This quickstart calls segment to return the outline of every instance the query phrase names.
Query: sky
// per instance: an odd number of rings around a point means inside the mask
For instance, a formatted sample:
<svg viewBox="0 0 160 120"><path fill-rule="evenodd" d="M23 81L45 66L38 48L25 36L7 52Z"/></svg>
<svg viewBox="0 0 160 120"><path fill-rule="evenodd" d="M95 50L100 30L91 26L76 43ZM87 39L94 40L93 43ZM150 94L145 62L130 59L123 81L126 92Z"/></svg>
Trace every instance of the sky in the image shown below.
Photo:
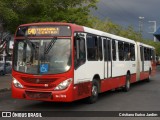
<svg viewBox="0 0 160 120"><path fill-rule="evenodd" d="M157 30L160 26L160 0L100 0L97 4L97 10L92 10L91 13L92 14L97 17L105 21L106 20L109 18L110 19L115 23L116 23L125 27L128 26L132 25L136 31L139 31L139 16L144 17L143 22L143 37L147 39L153 39L153 34L149 33L154 31L153 27L154 23L153 22L149 23L148 21L156 21L157 25Z"/></svg>

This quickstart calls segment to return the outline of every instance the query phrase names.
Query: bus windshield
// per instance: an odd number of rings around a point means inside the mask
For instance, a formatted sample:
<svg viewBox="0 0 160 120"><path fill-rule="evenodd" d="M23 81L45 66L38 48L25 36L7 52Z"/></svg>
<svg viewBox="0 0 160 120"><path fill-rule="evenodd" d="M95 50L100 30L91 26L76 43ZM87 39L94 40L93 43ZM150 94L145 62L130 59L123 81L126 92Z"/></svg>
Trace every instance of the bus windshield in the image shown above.
<svg viewBox="0 0 160 120"><path fill-rule="evenodd" d="M51 39L39 39L21 40L16 40L15 44L14 53L13 60L14 58L14 70L18 71L19 72L30 74L54 74L61 73L65 72L69 70L71 66L71 40L69 39L60 39L55 38Z"/></svg>

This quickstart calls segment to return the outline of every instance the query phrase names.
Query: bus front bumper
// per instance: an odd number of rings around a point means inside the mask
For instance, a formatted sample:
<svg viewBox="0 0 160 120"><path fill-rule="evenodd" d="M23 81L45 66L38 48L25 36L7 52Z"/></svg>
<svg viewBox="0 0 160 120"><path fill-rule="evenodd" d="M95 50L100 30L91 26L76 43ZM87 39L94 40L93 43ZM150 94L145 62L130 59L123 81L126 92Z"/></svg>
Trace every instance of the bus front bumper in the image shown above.
<svg viewBox="0 0 160 120"><path fill-rule="evenodd" d="M73 92L72 88L73 88L71 84L67 89L59 91L52 91L37 89L26 89L16 88L12 83L12 97L18 99L36 100L43 101L61 102L70 102L74 101L73 97L73 93L71 92Z"/></svg>

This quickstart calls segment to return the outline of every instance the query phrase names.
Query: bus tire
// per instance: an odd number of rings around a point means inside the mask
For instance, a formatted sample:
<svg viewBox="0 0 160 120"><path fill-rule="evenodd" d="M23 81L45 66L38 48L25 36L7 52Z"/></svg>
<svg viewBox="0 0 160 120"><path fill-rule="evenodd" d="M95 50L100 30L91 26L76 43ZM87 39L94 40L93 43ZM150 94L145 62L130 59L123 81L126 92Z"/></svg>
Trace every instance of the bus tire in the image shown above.
<svg viewBox="0 0 160 120"><path fill-rule="evenodd" d="M95 103L98 99L99 88L99 84L98 80L96 80L94 79L92 83L91 91L91 95L88 99L87 97L87 103L91 104Z"/></svg>
<svg viewBox="0 0 160 120"><path fill-rule="evenodd" d="M125 85L123 89L126 93L127 92L130 90L130 74L127 74L126 76L126 80Z"/></svg>

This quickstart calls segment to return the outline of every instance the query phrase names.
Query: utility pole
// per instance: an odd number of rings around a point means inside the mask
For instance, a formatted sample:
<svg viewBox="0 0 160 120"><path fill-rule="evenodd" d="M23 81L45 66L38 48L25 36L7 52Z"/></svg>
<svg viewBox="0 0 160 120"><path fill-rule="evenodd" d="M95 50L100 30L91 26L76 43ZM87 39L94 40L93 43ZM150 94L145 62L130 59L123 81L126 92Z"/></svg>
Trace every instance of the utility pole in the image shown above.
<svg viewBox="0 0 160 120"><path fill-rule="evenodd" d="M139 33L141 33L143 37L143 24L144 17L140 16L139 19Z"/></svg>
<svg viewBox="0 0 160 120"><path fill-rule="evenodd" d="M148 32L152 34L155 33L157 28L156 21L148 21L149 23L153 23L153 30L154 31ZM156 42L156 37L154 35L154 42Z"/></svg>

